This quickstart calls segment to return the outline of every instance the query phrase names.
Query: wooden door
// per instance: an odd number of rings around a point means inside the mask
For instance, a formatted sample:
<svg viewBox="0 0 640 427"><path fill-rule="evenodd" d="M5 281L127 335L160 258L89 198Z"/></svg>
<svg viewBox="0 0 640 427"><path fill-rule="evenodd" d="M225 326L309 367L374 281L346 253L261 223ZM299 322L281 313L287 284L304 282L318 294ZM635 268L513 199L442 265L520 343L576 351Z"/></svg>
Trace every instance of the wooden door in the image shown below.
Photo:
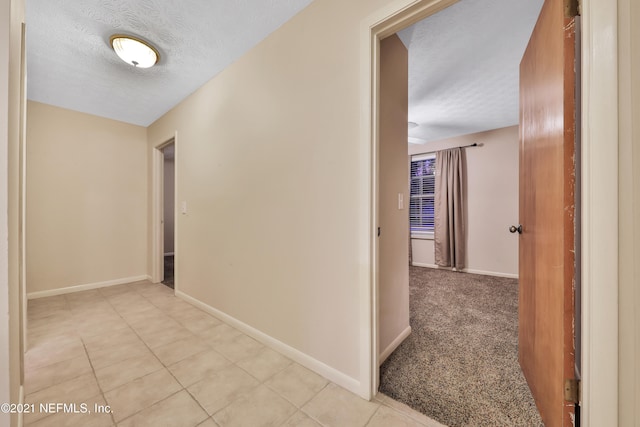
<svg viewBox="0 0 640 427"><path fill-rule="evenodd" d="M574 301L575 269L575 117L575 17L565 17L563 0L546 0L520 65L520 179L519 214L522 227L519 249L519 361L546 427L571 425L576 408L573 402L565 401L564 390L565 380L575 378Z"/></svg>

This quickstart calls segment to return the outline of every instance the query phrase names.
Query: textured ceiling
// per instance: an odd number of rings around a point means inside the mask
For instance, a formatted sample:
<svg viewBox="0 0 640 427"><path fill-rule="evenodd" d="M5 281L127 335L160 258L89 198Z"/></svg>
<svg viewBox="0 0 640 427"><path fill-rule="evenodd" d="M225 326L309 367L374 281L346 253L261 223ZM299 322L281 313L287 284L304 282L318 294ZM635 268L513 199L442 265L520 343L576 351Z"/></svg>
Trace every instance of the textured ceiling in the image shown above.
<svg viewBox="0 0 640 427"><path fill-rule="evenodd" d="M250 49L311 2L311 0L89 0L27 0L28 99L144 126L150 124ZM410 142L425 142L518 124L518 65L542 4L542 0L460 0L460 2L400 32L400 37L409 50L409 120L418 123L418 127L409 130ZM161 59L158 65L150 69L137 69L122 62L109 47L109 36L115 33L133 34L152 42L160 51Z"/></svg>
<svg viewBox="0 0 640 427"><path fill-rule="evenodd" d="M409 130L410 142L423 143L517 124L519 112L518 95L519 64L542 6L542 0L461 0L452 6L398 33L409 52L409 121L420 125Z"/></svg>
<svg viewBox="0 0 640 427"><path fill-rule="evenodd" d="M144 126L150 124L262 40L312 1L308 0L27 0L26 10L27 16L28 99L61 107ZM111 49L108 38L115 33L136 35L151 42L160 51L161 59L158 65L150 69L137 69L122 62Z"/></svg>

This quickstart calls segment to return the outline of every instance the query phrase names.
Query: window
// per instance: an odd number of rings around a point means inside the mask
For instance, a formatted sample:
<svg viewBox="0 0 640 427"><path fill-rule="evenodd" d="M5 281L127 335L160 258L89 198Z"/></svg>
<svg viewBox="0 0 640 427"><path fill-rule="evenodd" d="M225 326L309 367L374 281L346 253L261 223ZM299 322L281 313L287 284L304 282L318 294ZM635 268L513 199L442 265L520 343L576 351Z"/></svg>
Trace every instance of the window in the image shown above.
<svg viewBox="0 0 640 427"><path fill-rule="evenodd" d="M435 160L435 154L424 154L426 155L413 156L411 160L410 177L410 225L411 233L414 237L418 235L428 236L433 234L434 230Z"/></svg>

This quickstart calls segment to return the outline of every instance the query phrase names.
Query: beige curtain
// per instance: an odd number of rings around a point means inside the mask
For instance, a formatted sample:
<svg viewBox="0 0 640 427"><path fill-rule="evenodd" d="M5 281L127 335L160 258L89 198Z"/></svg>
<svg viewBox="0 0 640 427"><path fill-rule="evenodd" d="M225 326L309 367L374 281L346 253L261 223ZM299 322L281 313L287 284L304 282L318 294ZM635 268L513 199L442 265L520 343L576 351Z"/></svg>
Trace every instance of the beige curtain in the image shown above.
<svg viewBox="0 0 640 427"><path fill-rule="evenodd" d="M458 148L440 151L436 153L435 204L435 261L438 266L447 267L453 267L457 269L463 269L465 265L465 258L464 203L465 199L463 189L464 181L463 158L463 148Z"/></svg>

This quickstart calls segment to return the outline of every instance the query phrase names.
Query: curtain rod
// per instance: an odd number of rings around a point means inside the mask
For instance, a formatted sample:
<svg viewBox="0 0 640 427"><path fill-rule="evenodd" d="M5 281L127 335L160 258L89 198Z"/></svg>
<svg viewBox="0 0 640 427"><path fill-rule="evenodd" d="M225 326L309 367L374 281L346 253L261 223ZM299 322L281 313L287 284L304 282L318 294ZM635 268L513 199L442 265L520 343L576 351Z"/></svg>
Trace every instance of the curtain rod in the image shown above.
<svg viewBox="0 0 640 427"><path fill-rule="evenodd" d="M434 151L431 153L437 153L435 152L441 151L458 148L461 148L476 147L480 145L478 143L475 143L471 144L462 146L446 148L441 150Z"/></svg>
<svg viewBox="0 0 640 427"><path fill-rule="evenodd" d="M444 151L442 150L438 150L436 151L432 151L420 153L416 153L411 155L411 157L415 156L426 155L434 154L438 151ZM463 146L447 148L449 149L458 148L464 148L481 146L477 143L475 143L467 145Z"/></svg>

